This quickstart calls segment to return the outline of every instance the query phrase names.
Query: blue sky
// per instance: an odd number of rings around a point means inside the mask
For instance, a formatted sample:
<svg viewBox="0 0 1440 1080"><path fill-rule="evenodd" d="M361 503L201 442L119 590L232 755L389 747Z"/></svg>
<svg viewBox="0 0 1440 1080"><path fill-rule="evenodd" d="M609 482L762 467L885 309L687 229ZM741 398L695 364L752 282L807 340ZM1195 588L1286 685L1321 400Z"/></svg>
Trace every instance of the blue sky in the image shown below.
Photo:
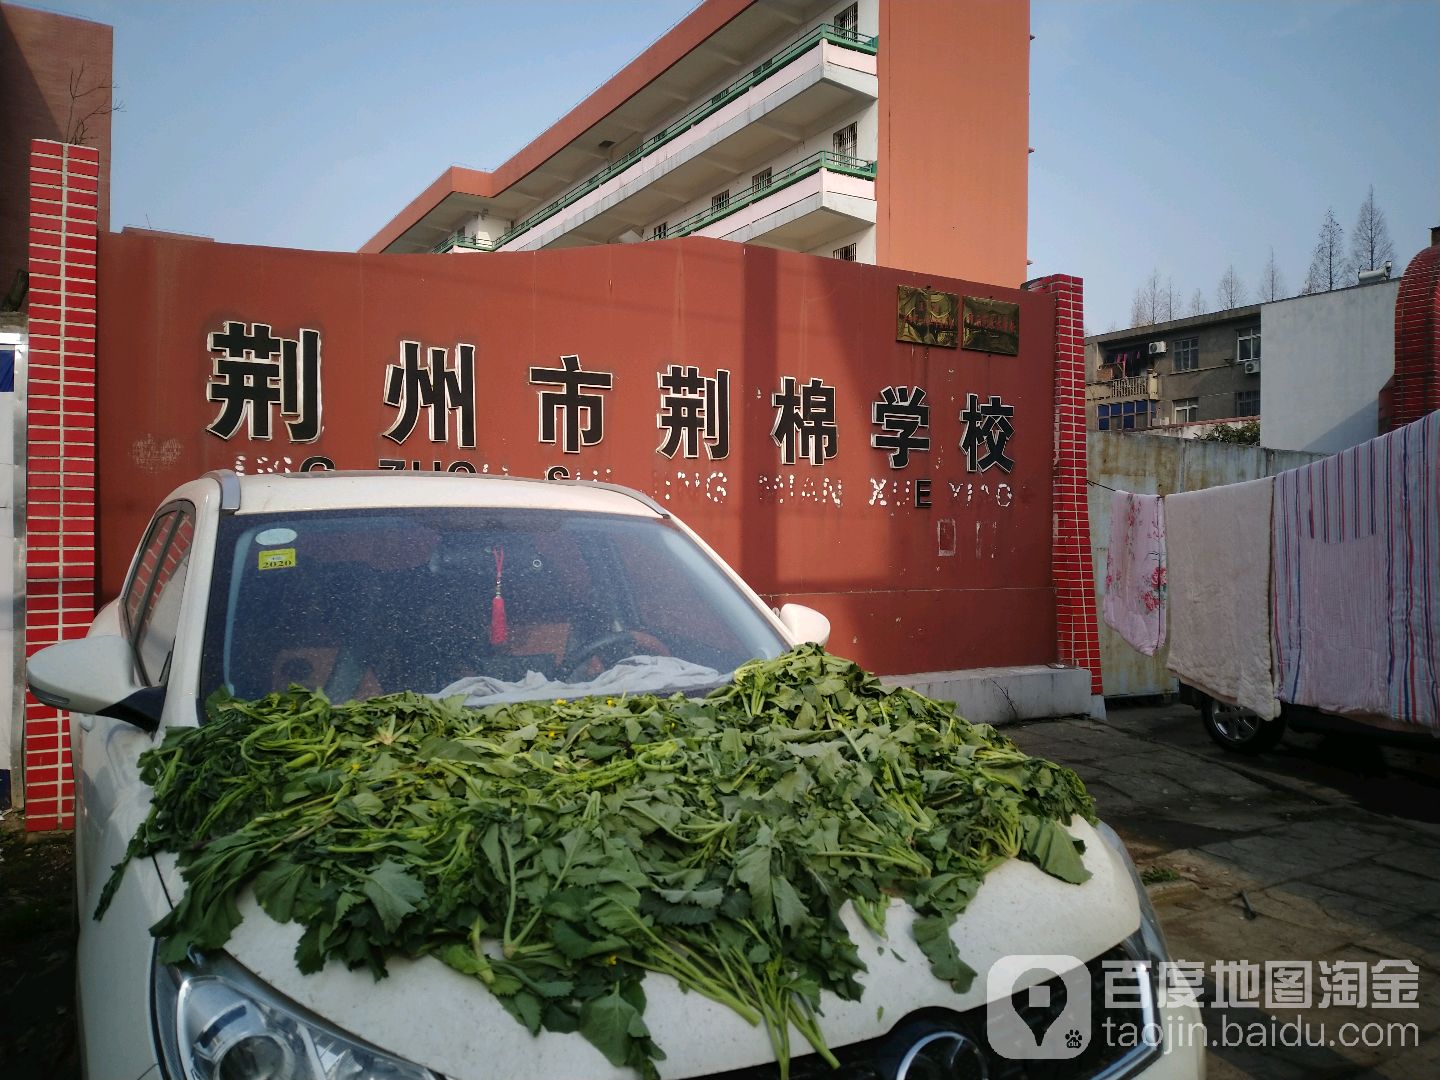
<svg viewBox="0 0 1440 1080"><path fill-rule="evenodd" d="M1440 0L1032 0L1030 225L1031 273L1078 272L1087 284L1087 321L1093 331L1127 325L1134 288L1156 269L1186 306L1197 288L1213 308L1217 283L1229 263L1252 290L1272 246L1290 291L1299 291L1322 218L1330 207L1348 233L1371 183L1395 244L1400 271L1440 218ZM30 5L104 21L115 27L115 80L125 109L114 118L112 227L134 224L267 245L354 250L450 164L493 168L530 140L689 11L692 0L528 0L524 3L301 0L190 0L29 0Z"/></svg>

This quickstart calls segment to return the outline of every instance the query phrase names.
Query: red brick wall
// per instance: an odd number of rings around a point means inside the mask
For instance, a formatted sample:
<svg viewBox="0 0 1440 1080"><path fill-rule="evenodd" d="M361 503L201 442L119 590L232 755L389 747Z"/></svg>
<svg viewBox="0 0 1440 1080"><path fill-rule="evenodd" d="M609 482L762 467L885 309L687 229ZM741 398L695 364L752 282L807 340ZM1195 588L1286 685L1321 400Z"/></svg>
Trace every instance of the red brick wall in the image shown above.
<svg viewBox="0 0 1440 1080"><path fill-rule="evenodd" d="M1396 302L1395 369L1390 425L1383 430L1394 430L1440 408L1440 244L1433 244L1416 255L1405 271Z"/></svg>
<svg viewBox="0 0 1440 1080"><path fill-rule="evenodd" d="M30 171L30 268L27 484L26 655L64 639L83 636L93 616L95 591L95 400L97 209L101 167L98 149L37 140L32 145ZM49 830L73 826L73 789L67 721L62 714L27 697L24 725L23 789L28 830Z"/></svg>
<svg viewBox="0 0 1440 1080"><path fill-rule="evenodd" d="M1102 694L1102 685L1087 496L1087 457L1084 392L1083 280L1070 275L1053 275L1028 282L1026 288L1051 294L1055 299L1055 413L1053 481L1054 515L1052 562L1056 604L1057 651L1061 662L1090 670L1093 694Z"/></svg>
<svg viewBox="0 0 1440 1080"><path fill-rule="evenodd" d="M28 8L0 4L0 197L0 297L9 291L17 271L26 267L29 227L27 196L32 139L66 141L77 119L111 98L110 91L86 95L71 110L71 76L81 92L112 83L112 28L105 24ZM109 229L109 163L111 159L111 118L108 114L91 117L86 123L85 144L98 150L102 166L98 187L99 229Z"/></svg>

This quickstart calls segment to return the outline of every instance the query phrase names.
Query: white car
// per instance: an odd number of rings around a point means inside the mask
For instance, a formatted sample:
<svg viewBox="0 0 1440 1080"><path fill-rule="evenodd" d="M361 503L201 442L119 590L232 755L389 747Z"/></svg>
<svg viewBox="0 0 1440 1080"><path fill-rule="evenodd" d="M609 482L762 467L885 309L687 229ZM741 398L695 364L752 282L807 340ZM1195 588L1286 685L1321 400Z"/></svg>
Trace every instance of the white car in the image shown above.
<svg viewBox="0 0 1440 1080"><path fill-rule="evenodd" d="M178 488L157 512L133 560L121 597L100 611L87 638L50 647L30 660L29 683L40 700L70 710L77 786L78 998L85 1071L92 1080L362 1080L630 1080L579 1035L528 1034L481 984L432 958L392 961L385 980L332 963L318 974L302 975L292 957L302 928L275 922L248 897L226 951L163 965L149 930L185 889L171 855L133 862L103 919L92 920L101 888L148 810L152 790L138 779L137 759L169 729L202 723L204 699L217 688L253 698L298 682L343 700L402 690L437 692L458 685L493 700L672 689L700 692L723 682L738 665L829 634L823 615L791 604L773 612L697 535L643 494L608 485L446 475L318 473L243 477L220 471ZM1076 887L1015 859L992 871L952 933L979 976L964 995L934 977L909 932L910 908L891 904L886 950L868 955L862 1000L823 999L823 1028L847 1075L878 1080L1020 1076L1034 1063L1049 1077L1203 1076L1203 1040L1165 1035L1196 1030L1198 1010L1161 1004L1155 989L1164 940L1133 866L1115 833L1076 818L1070 825L1093 877ZM777 1075L768 1035L734 1012L651 974L645 1022L666 1051L665 1078ZM987 1019L1017 1016L1036 1047L1056 1022L1113 1032L1038 1063L1010 1059L987 1040ZM1130 965L1130 1001L1106 1004L1107 960ZM830 1072L817 1056L791 1062L796 1078ZM1014 959L1025 954L1078 959L1072 970ZM500 605L504 600L504 649L491 647ZM1089 989L1089 1016L1076 1012Z"/></svg>

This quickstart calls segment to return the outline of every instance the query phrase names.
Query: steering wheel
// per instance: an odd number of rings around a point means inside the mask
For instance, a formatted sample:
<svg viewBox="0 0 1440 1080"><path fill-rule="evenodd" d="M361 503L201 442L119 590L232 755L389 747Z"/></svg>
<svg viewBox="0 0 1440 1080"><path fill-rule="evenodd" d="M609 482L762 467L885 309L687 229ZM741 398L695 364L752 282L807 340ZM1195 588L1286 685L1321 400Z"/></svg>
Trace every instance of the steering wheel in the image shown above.
<svg viewBox="0 0 1440 1080"><path fill-rule="evenodd" d="M567 648L558 668L565 682L585 681L599 674L590 670L591 662L597 660L603 665L599 671L606 670L621 660L634 655L672 655L664 643L653 634L640 627L605 633L586 642L580 646Z"/></svg>

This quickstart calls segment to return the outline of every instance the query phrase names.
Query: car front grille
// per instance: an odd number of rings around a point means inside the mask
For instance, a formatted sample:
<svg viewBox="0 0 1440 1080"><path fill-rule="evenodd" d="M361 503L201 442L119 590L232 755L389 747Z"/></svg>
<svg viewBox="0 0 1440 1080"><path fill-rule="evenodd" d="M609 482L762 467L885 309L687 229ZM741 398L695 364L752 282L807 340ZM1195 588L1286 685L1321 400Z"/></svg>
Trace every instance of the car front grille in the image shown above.
<svg viewBox="0 0 1440 1080"><path fill-rule="evenodd" d="M921 1010L902 1018L886 1036L832 1049L841 1066L837 1071L815 1053L791 1059L791 1080L897 1080L903 1070L906 1080L1115 1080L1134 1075L1161 1053L1161 1048L1136 1039L1155 1019L1148 967L1136 967L1133 954L1122 944L1086 963L1091 993L1090 1035L1079 1055L1061 1060L1017 1060L998 1053L988 1041L985 1006L962 1013L938 1008ZM1032 1007L1029 989L1015 993L1011 1004L1038 1039L1055 1023L1067 1004L1065 984L1058 976L1044 984L1049 991L1047 1004ZM905 1067L907 1052L928 1036L943 1032L959 1034L974 1047L945 1061L927 1055ZM779 1080L779 1068L773 1064L714 1074L704 1080ZM1110 969L1107 995L1107 963L1121 965ZM1119 999L1107 1006L1107 996Z"/></svg>

